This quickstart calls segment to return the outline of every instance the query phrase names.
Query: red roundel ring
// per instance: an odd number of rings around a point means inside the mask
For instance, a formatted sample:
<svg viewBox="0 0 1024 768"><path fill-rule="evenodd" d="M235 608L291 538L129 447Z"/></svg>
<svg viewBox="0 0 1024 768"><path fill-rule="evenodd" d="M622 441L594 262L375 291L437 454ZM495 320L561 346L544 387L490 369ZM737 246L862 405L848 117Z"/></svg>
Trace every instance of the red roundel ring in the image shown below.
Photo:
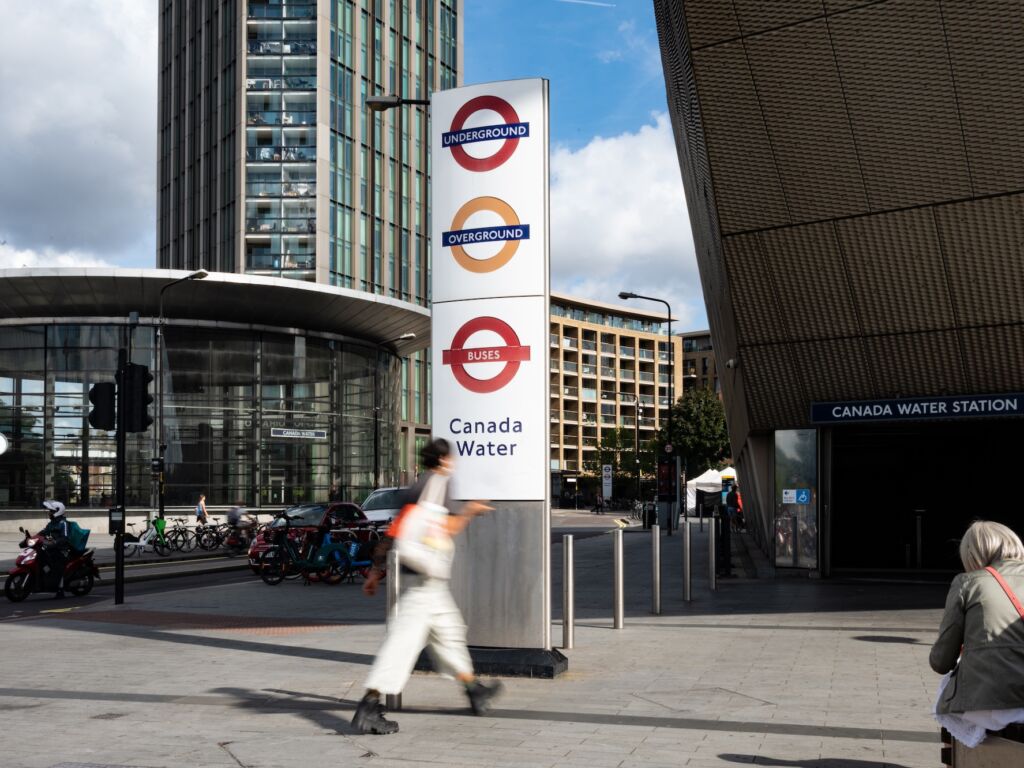
<svg viewBox="0 0 1024 768"><path fill-rule="evenodd" d="M458 382L469 391L481 394L492 393L506 386L515 376L522 362L530 359L529 347L523 347L513 328L498 318L483 316L468 321L456 333L451 344L451 349L442 351L442 363L451 366L453 374ZM465 345L471 335L480 331L491 331L500 336L506 346L494 348L481 348L493 352L497 357L496 362L505 362L504 368L491 379L478 379L470 375L465 368Z"/></svg>
<svg viewBox="0 0 1024 768"><path fill-rule="evenodd" d="M495 96L483 95L471 99L460 108L454 117L450 128L451 132L462 130L465 122L473 113L486 109L498 113L507 124L520 122L517 112L507 101ZM500 149L490 157L478 158L469 155L461 145L450 146L453 157L459 165L470 171L483 172L495 169L508 160L518 146L519 138L510 138L504 140Z"/></svg>

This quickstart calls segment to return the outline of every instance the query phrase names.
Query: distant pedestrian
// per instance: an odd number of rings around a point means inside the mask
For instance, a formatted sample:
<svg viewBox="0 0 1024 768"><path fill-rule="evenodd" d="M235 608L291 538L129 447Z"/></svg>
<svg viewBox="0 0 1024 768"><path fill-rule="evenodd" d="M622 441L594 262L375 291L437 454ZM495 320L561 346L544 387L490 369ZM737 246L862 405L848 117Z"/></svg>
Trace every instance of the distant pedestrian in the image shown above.
<svg viewBox="0 0 1024 768"><path fill-rule="evenodd" d="M195 512L197 525L206 525L208 522L208 517L205 500L206 498L205 494L200 493Z"/></svg>
<svg viewBox="0 0 1024 768"><path fill-rule="evenodd" d="M384 571L388 551L395 545L403 568L403 590L396 608L389 617L387 635L366 680L366 690L356 710L351 724L361 733L390 734L398 731L398 723L386 719L381 696L401 693L425 644L429 646L440 672L453 676L463 684L474 714L483 715L502 688L501 682L486 685L475 676L466 643L466 625L450 591L449 582L454 551L453 537L462 531L474 517L493 508L472 500L463 504L458 514L453 514L448 486L453 468L449 443L439 437L424 447L420 455L426 471L403 495L400 512L374 553L374 566L362 587L366 594L373 595Z"/></svg>
<svg viewBox="0 0 1024 768"><path fill-rule="evenodd" d="M595 500L595 505L592 511L595 514L604 514L604 500L602 494L598 493Z"/></svg>
<svg viewBox="0 0 1024 768"><path fill-rule="evenodd" d="M738 484L733 482L726 496L726 509L728 522L731 530L735 531L738 530L738 512L740 504Z"/></svg>

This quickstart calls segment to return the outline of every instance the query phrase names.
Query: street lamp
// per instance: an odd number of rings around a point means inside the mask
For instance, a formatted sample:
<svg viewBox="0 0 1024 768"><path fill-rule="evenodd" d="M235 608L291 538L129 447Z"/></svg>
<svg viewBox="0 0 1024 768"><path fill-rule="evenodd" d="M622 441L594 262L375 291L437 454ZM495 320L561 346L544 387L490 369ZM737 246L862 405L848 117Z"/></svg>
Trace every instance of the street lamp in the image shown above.
<svg viewBox="0 0 1024 768"><path fill-rule="evenodd" d="M157 460L158 488L158 519L164 519L165 504L164 493L165 486L164 479L165 467L164 460L167 447L164 430L164 383L162 363L163 328L165 321L163 307L164 293L170 288L183 282L204 279L210 274L205 270L199 269L181 278L169 282L162 286L159 292L158 307L159 308L155 343L157 391L158 395L157 406L157 424L154 433L154 453Z"/></svg>
<svg viewBox="0 0 1024 768"><path fill-rule="evenodd" d="M371 121L369 141L370 157L369 180L369 209L370 229L368 241L368 249L370 276L370 290L375 294L377 281L375 256L376 210L376 119ZM397 163L398 167L398 199L396 209L399 213L399 226L396 231L398 240L395 247L398 258L398 290L400 299L403 292L405 277L402 271L401 246L401 220L404 167L404 144L402 126L400 121L399 128ZM380 113L406 105L427 106L431 103L426 99L408 99L398 95L368 96L363 103L374 114ZM402 66L400 61L397 69L401 74ZM401 55L401 44L399 50Z"/></svg>
<svg viewBox="0 0 1024 768"><path fill-rule="evenodd" d="M380 484L380 457L379 428L380 418L379 413L380 409L379 398L379 360L374 369L374 390L373 397L374 403L373 407L374 417L373 424L374 428L373 435L374 462L373 475L373 490L379 489ZM398 337L382 341L377 344L378 349L384 345L396 342L414 340L418 336L413 332L406 332Z"/></svg>
<svg viewBox="0 0 1024 768"><path fill-rule="evenodd" d="M671 330L672 316L670 304L662 299L637 294L632 292L623 291L618 294L620 299L626 300L633 299L641 299L665 304L667 315L667 338L669 361L669 376L668 387L669 399L668 422L668 444L671 445L673 430L673 417L672 413L674 402L674 350ZM672 526L675 502L670 502L670 510L667 522L667 534L672 536ZM678 484L678 478L675 478L675 483Z"/></svg>

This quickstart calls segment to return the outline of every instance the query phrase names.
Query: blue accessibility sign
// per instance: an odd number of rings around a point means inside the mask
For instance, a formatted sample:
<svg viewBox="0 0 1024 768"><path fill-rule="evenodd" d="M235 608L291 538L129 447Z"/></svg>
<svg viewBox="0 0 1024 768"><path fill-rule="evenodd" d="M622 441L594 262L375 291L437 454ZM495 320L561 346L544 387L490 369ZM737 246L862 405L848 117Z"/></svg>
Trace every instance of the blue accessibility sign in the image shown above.
<svg viewBox="0 0 1024 768"><path fill-rule="evenodd" d="M804 488L796 489L796 504L810 504L811 500L811 493L810 489Z"/></svg>

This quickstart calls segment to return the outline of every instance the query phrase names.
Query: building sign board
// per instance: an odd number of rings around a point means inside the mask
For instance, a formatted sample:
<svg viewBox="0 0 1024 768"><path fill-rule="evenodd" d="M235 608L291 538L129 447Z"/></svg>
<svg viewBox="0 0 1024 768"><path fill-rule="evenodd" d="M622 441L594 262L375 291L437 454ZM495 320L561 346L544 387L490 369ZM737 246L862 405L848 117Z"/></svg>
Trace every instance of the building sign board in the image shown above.
<svg viewBox="0 0 1024 768"><path fill-rule="evenodd" d="M892 399L863 401L811 403L811 422L819 424L824 424L932 419L956 419L992 416L1024 416L1024 392L993 395L971 395Z"/></svg>
<svg viewBox="0 0 1024 768"><path fill-rule="evenodd" d="M278 428L271 428L271 437L291 439L316 440L327 440L328 434L327 430L319 429L306 429Z"/></svg>
<svg viewBox="0 0 1024 768"><path fill-rule="evenodd" d="M609 464L604 464L602 467L602 495L606 502L612 498L612 486L613 476L612 471L613 467Z"/></svg>

